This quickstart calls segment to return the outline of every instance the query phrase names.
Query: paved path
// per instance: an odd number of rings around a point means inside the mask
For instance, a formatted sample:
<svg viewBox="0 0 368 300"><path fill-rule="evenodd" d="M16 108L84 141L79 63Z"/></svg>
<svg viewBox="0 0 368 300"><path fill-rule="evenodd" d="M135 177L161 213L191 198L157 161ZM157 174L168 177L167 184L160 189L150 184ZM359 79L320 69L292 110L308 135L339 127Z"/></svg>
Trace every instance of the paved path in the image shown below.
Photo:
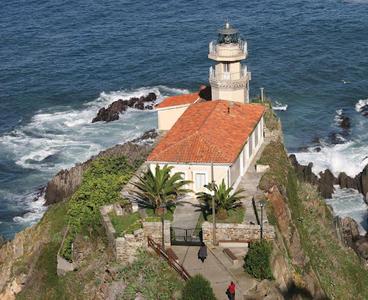
<svg viewBox="0 0 368 300"><path fill-rule="evenodd" d="M260 209L259 201L264 199L264 194L258 187L261 178L264 172L257 172L255 169L256 162L258 161L262 154L264 149L270 142L271 138L266 137L263 143L255 156L249 166L247 171L242 177L237 189L241 188L245 190L243 194L244 198L242 202L246 210L245 214L244 223L247 224L258 224L256 216L252 202L252 198L255 198L256 206L258 213L259 218L261 214ZM264 223L268 222L266 214L264 212Z"/></svg>
<svg viewBox="0 0 368 300"><path fill-rule="evenodd" d="M189 274L193 276L197 274L200 274L210 281L212 287L218 300L227 300L227 297L225 293L228 285L232 281L236 282L236 279L231 276L226 270L225 268L209 250L208 255L204 263L199 260L197 254L200 247L173 246L172 248L179 258L180 262L189 273ZM236 295L236 299L242 299L240 296L241 292L238 287Z"/></svg>
<svg viewBox="0 0 368 300"><path fill-rule="evenodd" d="M175 208L172 225L174 227L176 227L188 229L192 229L196 227L199 216L201 212L199 207L199 203L196 197L187 197L181 201L179 205L177 205L176 210Z"/></svg>

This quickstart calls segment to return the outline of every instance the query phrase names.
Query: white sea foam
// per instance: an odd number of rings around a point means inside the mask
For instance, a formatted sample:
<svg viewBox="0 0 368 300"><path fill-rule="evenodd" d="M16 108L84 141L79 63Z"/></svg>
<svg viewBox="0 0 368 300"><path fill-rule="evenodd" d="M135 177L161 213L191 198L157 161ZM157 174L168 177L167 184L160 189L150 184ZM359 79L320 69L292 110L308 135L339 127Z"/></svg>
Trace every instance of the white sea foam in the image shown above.
<svg viewBox="0 0 368 300"><path fill-rule="evenodd" d="M130 109L118 120L110 123L99 122L92 124L91 121L101 107L105 107L118 99L128 99L132 97L140 97L146 95L150 92L154 92L158 97L157 103L167 96L190 92L184 89L171 88L162 86L144 87L133 90L123 90L108 92L103 92L94 100L86 103L78 108L65 107L54 110L40 111L35 114L28 124L22 125L7 134L0 136L0 146L2 154L13 160L20 166L24 168L33 169L39 171L31 176L37 176L37 182L46 182L60 169L72 167L77 162L85 161L91 156L106 148L138 137L145 131L156 127L156 114L152 111L141 111ZM12 218L15 223L26 226L38 222L45 210L43 196L33 202L35 194L6 194L3 198L18 210L27 212L22 215ZM31 185L35 178L24 179ZM34 185L29 187L34 190Z"/></svg>
<svg viewBox="0 0 368 300"><path fill-rule="evenodd" d="M337 176L340 172L344 172L350 176L354 176L363 170L362 169L365 165L363 159L368 151L363 145L359 145L353 141L350 141L343 144L331 145L322 145L320 151L316 152L312 147L306 152L294 153L301 164L308 164L309 162L313 162L313 171L318 174L320 172L329 169Z"/></svg>
<svg viewBox="0 0 368 300"><path fill-rule="evenodd" d="M29 195L32 197L28 197L23 201L26 206L26 210L28 210L28 212L21 216L17 216L13 218L14 222L19 224L28 225L28 226L36 223L42 216L46 210L44 195L40 196L37 200L34 201L33 198L34 195Z"/></svg>
<svg viewBox="0 0 368 300"><path fill-rule="evenodd" d="M342 217L346 217L348 216L354 219L358 223L360 234L364 235L368 228L367 220L368 214L368 207L364 200L363 195L356 191L352 189L341 189L337 186L335 186L335 192L332 197L332 199L326 199L327 204L331 205L333 209L335 215Z"/></svg>
<svg viewBox="0 0 368 300"><path fill-rule="evenodd" d="M355 108L357 112L362 112L363 108L368 107L368 99L362 99L360 100L356 103Z"/></svg>
<svg viewBox="0 0 368 300"><path fill-rule="evenodd" d="M40 111L33 117L29 123L18 128L9 134L0 136L0 145L17 164L25 168L35 169L55 174L59 169L69 167L77 162L85 160L105 148L139 136L144 131L156 127L156 115L151 111L140 111L132 109L125 113L118 121L107 123L100 122L92 124L91 121L101 107L105 107L118 99L128 99L132 97L140 97L146 95L150 92L154 92L158 97L158 103L166 96L189 92L184 89L171 88L163 86L144 87L133 90L123 90L108 92L102 92L99 97L77 109L68 107L51 112Z"/></svg>

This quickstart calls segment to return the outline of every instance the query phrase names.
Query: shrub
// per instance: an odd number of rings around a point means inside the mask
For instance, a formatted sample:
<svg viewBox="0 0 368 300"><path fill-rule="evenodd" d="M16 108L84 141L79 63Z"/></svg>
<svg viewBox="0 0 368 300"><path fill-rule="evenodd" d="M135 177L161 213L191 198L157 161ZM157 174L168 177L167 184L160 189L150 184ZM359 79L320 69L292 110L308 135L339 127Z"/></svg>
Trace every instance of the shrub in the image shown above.
<svg viewBox="0 0 368 300"><path fill-rule="evenodd" d="M157 299L164 300L177 299L176 293L181 290L184 283L178 274L170 267L166 261L158 257L155 253L151 253L144 251L139 251L137 254L136 260L132 263L121 268L118 273L118 278L123 280L126 285L126 287L120 299L128 300L132 300L136 299L136 293L141 293L144 299Z"/></svg>
<svg viewBox="0 0 368 300"><path fill-rule="evenodd" d="M254 277L261 280L266 279L273 279L273 277L270 265L270 259L272 250L272 246L270 242L263 240L261 241L257 241L250 244L248 252L244 260L244 267L245 271Z"/></svg>
<svg viewBox="0 0 368 300"><path fill-rule="evenodd" d="M183 289L182 294L182 299L185 300L216 300L216 298L213 291L209 281L203 277L204 276L198 274L193 277L187 281Z"/></svg>
<svg viewBox="0 0 368 300"><path fill-rule="evenodd" d="M67 219L69 226L69 231L63 247L60 254L66 259L72 261L72 245L76 235L82 232L87 232L91 233L101 226L99 208L103 205L123 201L120 192L124 184L128 182L137 167L138 163L129 164L127 160L124 156L119 156L115 157L105 157L96 159L86 171L83 175L83 179L81 185L68 202Z"/></svg>

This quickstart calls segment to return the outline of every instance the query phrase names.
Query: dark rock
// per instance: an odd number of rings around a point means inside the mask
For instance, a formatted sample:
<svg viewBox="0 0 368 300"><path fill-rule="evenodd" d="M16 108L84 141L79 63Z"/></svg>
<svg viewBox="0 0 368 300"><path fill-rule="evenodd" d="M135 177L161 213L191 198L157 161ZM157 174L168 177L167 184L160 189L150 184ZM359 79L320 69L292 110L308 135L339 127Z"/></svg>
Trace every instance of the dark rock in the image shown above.
<svg viewBox="0 0 368 300"><path fill-rule="evenodd" d="M334 191L334 184L336 183L336 179L335 177L329 169L327 169L323 172L321 172L319 173L320 177L318 181L318 190L323 198L331 198Z"/></svg>
<svg viewBox="0 0 368 300"><path fill-rule="evenodd" d="M296 156L293 154L289 156L289 159L297 175L297 176L300 180L308 182L312 184L316 184L318 182L318 178L312 171L313 164L311 162L307 165L302 165L297 161Z"/></svg>
<svg viewBox="0 0 368 300"><path fill-rule="evenodd" d="M341 118L341 120L339 124L341 128L346 129L350 129L351 125L351 121L349 117L342 115Z"/></svg>
<svg viewBox="0 0 368 300"><path fill-rule="evenodd" d="M358 189L357 182L354 177L353 179L344 172L343 172L341 173L340 173L337 179L337 181L340 187L343 188L347 188Z"/></svg>
<svg viewBox="0 0 368 300"><path fill-rule="evenodd" d="M101 108L98 112L95 118L93 118L92 123L102 121L109 122L114 121L119 119L121 113L127 110L128 107L137 109L144 110L146 105L145 103L154 102L158 99L155 93L150 93L146 96L143 96L139 98L133 97L128 100L124 100L120 99L115 101L106 108ZM149 105L149 109L153 109L153 105Z"/></svg>
<svg viewBox="0 0 368 300"><path fill-rule="evenodd" d="M361 237L355 242L354 249L359 256L366 260L368 260L368 237L364 236L366 237Z"/></svg>
<svg viewBox="0 0 368 300"><path fill-rule="evenodd" d="M156 139L158 137L158 133L155 129L151 129L151 130L146 131L141 137L134 139L130 142L135 143L146 143Z"/></svg>
<svg viewBox="0 0 368 300"><path fill-rule="evenodd" d="M0 234L0 247L6 243L6 239Z"/></svg>
<svg viewBox="0 0 368 300"><path fill-rule="evenodd" d="M355 177L355 181L357 182L358 191L363 194L367 202L368 198L368 165L366 165L364 169Z"/></svg>

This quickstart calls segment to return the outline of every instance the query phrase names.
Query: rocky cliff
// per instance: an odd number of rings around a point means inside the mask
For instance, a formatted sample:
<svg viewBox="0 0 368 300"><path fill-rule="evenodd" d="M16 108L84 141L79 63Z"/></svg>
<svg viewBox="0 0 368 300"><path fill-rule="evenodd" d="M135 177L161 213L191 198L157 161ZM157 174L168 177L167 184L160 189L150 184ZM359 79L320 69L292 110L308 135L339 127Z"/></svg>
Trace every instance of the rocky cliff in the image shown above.
<svg viewBox="0 0 368 300"><path fill-rule="evenodd" d="M302 165L297 161L296 156L292 154L289 157L291 163L299 179L317 186L319 191L324 198L331 198L334 191L334 185L338 185L342 188L350 188L358 190L365 197L366 201L368 201L367 197L368 193L368 165L366 165L360 173L353 178L342 172L336 178L334 175L329 169L319 173L319 177L311 171L314 164L310 163L307 165Z"/></svg>
<svg viewBox="0 0 368 300"><path fill-rule="evenodd" d="M90 165L94 160L101 157L116 156L124 155L128 157L129 162L132 162L140 158L145 157L151 148L150 143L157 137L157 133L154 129L144 133L142 137L127 143L121 145L117 145L104 151L84 162L76 165L68 170L62 170L49 181L46 187L45 193L46 205L53 204L68 198L74 193L81 183L83 173ZM144 142L149 142L148 144Z"/></svg>

